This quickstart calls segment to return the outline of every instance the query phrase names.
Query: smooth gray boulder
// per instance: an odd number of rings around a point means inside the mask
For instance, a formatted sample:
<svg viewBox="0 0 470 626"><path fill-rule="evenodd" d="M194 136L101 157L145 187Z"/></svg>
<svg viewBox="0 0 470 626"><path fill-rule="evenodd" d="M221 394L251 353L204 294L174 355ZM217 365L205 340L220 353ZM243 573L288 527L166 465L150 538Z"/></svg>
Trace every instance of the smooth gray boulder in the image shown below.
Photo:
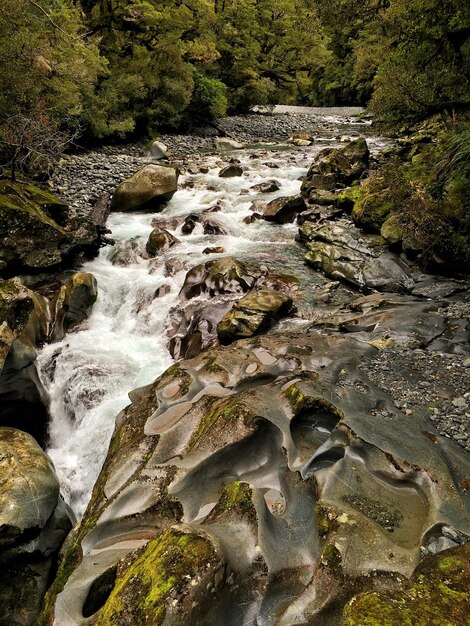
<svg viewBox="0 0 470 626"><path fill-rule="evenodd" d="M111 211L150 210L157 210L174 195L177 190L177 183L179 174L177 169L154 164L150 164L141 169L128 179L122 182L116 189L113 194L111 201Z"/></svg>

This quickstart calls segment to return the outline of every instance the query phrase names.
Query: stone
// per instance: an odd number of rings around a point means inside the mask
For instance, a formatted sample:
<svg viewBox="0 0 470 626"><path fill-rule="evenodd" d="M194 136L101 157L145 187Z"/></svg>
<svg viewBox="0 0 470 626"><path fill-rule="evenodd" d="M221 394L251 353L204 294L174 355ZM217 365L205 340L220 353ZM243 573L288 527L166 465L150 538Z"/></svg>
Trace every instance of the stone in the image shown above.
<svg viewBox="0 0 470 626"><path fill-rule="evenodd" d="M273 200L266 205L262 215L263 219L281 224L292 223L298 214L303 212L306 208L305 202L302 196L283 197Z"/></svg>
<svg viewBox="0 0 470 626"><path fill-rule="evenodd" d="M152 257L162 254L167 251L179 242L179 240L166 230L161 228L156 227L152 231L149 236L146 246L146 251L149 256Z"/></svg>
<svg viewBox="0 0 470 626"><path fill-rule="evenodd" d="M231 164L221 169L219 173L219 177L223 178L227 178L236 177L242 176L244 170L242 166L237 164Z"/></svg>
<svg viewBox="0 0 470 626"><path fill-rule="evenodd" d="M72 514L60 498L58 480L51 462L31 436L21 431L10 428L0 427L0 554L0 563L3 573L0 583L0 624L20 624L24 626L36 626L52 566L62 544L74 521Z"/></svg>
<svg viewBox="0 0 470 626"><path fill-rule="evenodd" d="M167 154L168 150L167 146L163 143L157 140L151 144L150 151L152 158L158 160L167 158Z"/></svg>
<svg viewBox="0 0 470 626"><path fill-rule="evenodd" d="M82 253L90 257L96 256L103 243L102 232L99 227L87 219L79 217L71 218L66 204L50 193L32 185L6 180L0 180L0 255L0 273L7 270L11 273L29 272L44 269L49 270L57 266L71 265Z"/></svg>
<svg viewBox="0 0 470 626"><path fill-rule="evenodd" d="M144 167L137 172L132 176L118 185L113 194L111 201L111 211L117 211L148 210L161 210L163 204L170 200L177 190L178 172L175 168L152 164Z"/></svg>
<svg viewBox="0 0 470 626"><path fill-rule="evenodd" d="M273 179L265 182L254 185L250 188L251 191L255 191L259 193L271 193L280 190L280 183Z"/></svg>
<svg viewBox="0 0 470 626"><path fill-rule="evenodd" d="M238 339L250 337L265 331L269 328L279 319L289 313L293 303L290 297L272 289L262 288L252 291L236 302L232 309L224 316L217 326L217 334L222 344L226 345Z"/></svg>
<svg viewBox="0 0 470 626"><path fill-rule="evenodd" d="M227 138L222 138L216 137L215 142L216 148L221 151L230 151L239 150L244 148L243 144L234 140Z"/></svg>
<svg viewBox="0 0 470 626"><path fill-rule="evenodd" d="M224 249L223 247L219 246L215 247L208 247L204 249L203 249L202 253L205 254L223 254L225 250Z"/></svg>
<svg viewBox="0 0 470 626"><path fill-rule="evenodd" d="M96 278L90 273L82 272L78 272L74 274L61 286L53 304L54 312L54 321L52 333L53 340L61 340L69 330L83 322L90 314L93 306L98 296L98 287Z"/></svg>
<svg viewBox="0 0 470 626"><path fill-rule="evenodd" d="M255 280L253 276L245 265L232 257L225 257L193 267L187 274L180 295L184 300L188 300L203 294L210 297L220 294L235 293L243 293L249 290L253 285Z"/></svg>
<svg viewBox="0 0 470 626"><path fill-rule="evenodd" d="M380 229L380 233L384 240L391 246L398 244L403 240L403 229L399 219L397 215L389 215L382 225Z"/></svg>
<svg viewBox="0 0 470 626"><path fill-rule="evenodd" d="M352 219L356 225L370 232L380 232L382 226L387 219L390 213L392 205L388 198L388 190L378 191L372 191L370 188L370 179L367 179L360 188L360 192L357 197L352 212ZM396 234L397 226L395 220L385 228L385 233L389 232L392 237Z"/></svg>

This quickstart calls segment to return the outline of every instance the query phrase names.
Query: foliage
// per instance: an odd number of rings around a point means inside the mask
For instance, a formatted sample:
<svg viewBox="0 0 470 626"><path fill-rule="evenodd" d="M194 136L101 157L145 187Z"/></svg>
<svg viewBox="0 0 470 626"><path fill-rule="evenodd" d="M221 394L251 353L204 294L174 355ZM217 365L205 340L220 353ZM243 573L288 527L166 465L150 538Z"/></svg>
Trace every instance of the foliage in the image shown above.
<svg viewBox="0 0 470 626"><path fill-rule="evenodd" d="M192 122L196 124L201 124L213 122L217 119L226 115L228 103L227 98L227 89L224 83L219 80L208 77L193 67L193 75L194 87L189 105L185 112L185 117Z"/></svg>

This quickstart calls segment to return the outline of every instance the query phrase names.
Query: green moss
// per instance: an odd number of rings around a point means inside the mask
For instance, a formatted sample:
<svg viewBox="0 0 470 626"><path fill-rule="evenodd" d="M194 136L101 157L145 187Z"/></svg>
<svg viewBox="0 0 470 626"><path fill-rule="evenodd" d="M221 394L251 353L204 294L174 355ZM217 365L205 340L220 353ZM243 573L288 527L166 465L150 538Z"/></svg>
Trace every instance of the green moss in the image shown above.
<svg viewBox="0 0 470 626"><path fill-rule="evenodd" d="M377 188L377 177L374 180L374 191L371 190L370 179L366 181L359 189L357 193L352 211L352 218L355 224L371 232L379 232L382 225L385 221L393 208L393 204L388 198L386 189L382 191Z"/></svg>
<svg viewBox="0 0 470 626"><path fill-rule="evenodd" d="M7 211L19 211L27 213L37 220L53 228L61 233L66 233L47 212L53 207L66 207L55 196L37 187L7 180L0 180L0 213Z"/></svg>
<svg viewBox="0 0 470 626"><path fill-rule="evenodd" d="M148 544L141 556L135 561L117 583L98 618L100 626L114 626L124 622L126 616L132 616L133 624L158 626L164 622L167 609L167 601L170 595L178 597L182 588L187 585L190 579L207 569L208 565L216 563L218 559L214 547L209 540L198 534L172 528Z"/></svg>
<svg viewBox="0 0 470 626"><path fill-rule="evenodd" d="M328 544L324 549L321 556L321 567L328 569L331 574L336 578L343 578L342 561L341 554L334 544Z"/></svg>
<svg viewBox="0 0 470 626"><path fill-rule="evenodd" d="M230 399L215 403L215 406L202 417L197 430L193 435L189 447L191 451L215 426L218 422L229 422L236 419L242 419L247 426L252 422L254 416L246 409L235 401Z"/></svg>
<svg viewBox="0 0 470 626"><path fill-rule="evenodd" d="M328 516L328 511L320 502L316 502L314 510L318 533L322 537L327 535L330 529L330 520Z"/></svg>
<svg viewBox="0 0 470 626"><path fill-rule="evenodd" d="M216 363L216 357L212 357L208 359L207 359L203 368L203 371L213 373L226 373L226 370L220 366Z"/></svg>
<svg viewBox="0 0 470 626"><path fill-rule="evenodd" d="M359 198L361 194L361 188L358 184L344 190L337 195L336 202L337 206L347 212L351 212L353 208L355 203Z"/></svg>
<svg viewBox="0 0 470 626"><path fill-rule="evenodd" d="M410 580L400 592L370 592L356 596L344 609L344 625L352 626L461 626L470 624L470 546L463 546L435 555L423 560Z"/></svg>

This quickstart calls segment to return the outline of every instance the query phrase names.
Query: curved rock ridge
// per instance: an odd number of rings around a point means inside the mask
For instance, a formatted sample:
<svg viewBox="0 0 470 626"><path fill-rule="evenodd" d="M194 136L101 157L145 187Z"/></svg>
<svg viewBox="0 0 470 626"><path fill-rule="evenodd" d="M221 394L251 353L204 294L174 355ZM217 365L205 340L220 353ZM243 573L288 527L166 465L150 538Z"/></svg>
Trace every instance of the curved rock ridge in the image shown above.
<svg viewBox="0 0 470 626"><path fill-rule="evenodd" d="M59 495L59 482L51 462L30 435L16 429L0 427L0 562L2 569L0 585L0 624L34 624L40 612L41 603L49 581L49 574L61 545L74 521L73 513Z"/></svg>
<svg viewBox="0 0 470 626"><path fill-rule="evenodd" d="M376 358L377 348L354 337L308 333L257 337L207 351L193 359L175 364L152 384L131 393L131 405L118 416L108 455L84 518L67 540L56 579L48 594L40 625L128 624L137 614L142 624L223 624L258 623L281 626L297 623L341 624L342 608L356 593L396 588L396 581L411 576L424 551L433 551L446 536L455 547L469 538L468 494L468 456L457 444L439 436L423 412L407 415L356 366Z"/></svg>

